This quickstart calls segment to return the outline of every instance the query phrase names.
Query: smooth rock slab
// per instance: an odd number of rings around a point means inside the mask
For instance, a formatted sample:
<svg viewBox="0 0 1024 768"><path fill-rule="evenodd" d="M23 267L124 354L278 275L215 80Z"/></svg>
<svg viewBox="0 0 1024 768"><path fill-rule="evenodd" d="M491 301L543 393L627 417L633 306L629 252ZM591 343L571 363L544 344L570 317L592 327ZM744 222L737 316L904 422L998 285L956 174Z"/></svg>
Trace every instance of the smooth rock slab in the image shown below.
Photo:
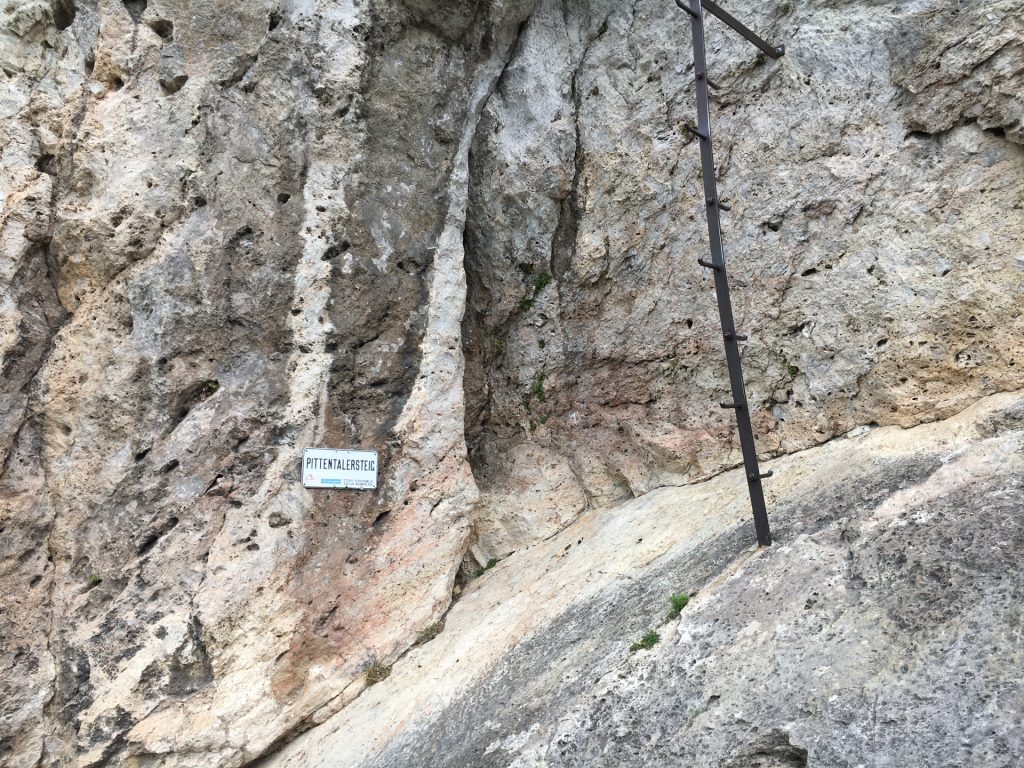
<svg viewBox="0 0 1024 768"><path fill-rule="evenodd" d="M1024 393L991 397L952 419L908 430L881 427L773 462L777 475L769 486L776 546L755 551L742 477L734 471L697 486L660 490L613 508L587 513L558 536L498 564L450 611L444 633L399 661L391 677L268 761L269 766L475 766L582 766L1013 765L1024 748L1019 716L1024 702L1021 662L1024 616L1016 598L1024 579ZM668 595L682 591L696 593L678 619L667 620ZM659 645L631 654L629 646L650 628L660 633Z"/></svg>

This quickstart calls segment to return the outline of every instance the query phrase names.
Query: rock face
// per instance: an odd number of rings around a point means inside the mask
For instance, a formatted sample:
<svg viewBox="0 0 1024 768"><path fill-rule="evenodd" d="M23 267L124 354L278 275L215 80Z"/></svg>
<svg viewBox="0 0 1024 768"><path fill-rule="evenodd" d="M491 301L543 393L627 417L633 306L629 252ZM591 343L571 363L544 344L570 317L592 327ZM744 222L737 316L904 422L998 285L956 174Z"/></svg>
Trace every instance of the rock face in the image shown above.
<svg viewBox="0 0 1024 768"><path fill-rule="evenodd" d="M1024 687L1020 674L1022 615L1016 596L1024 577L1024 391L987 399L953 419L908 430L880 428L770 462L777 474L769 500L778 544L769 549L752 550L746 484L739 470L694 486L662 489L612 507L589 511L557 536L502 563L478 580L448 614L444 633L396 663L393 674L325 724L298 739L265 764L270 768L453 766L501 767L698 766L1015 765L1024 747L1020 725ZM678 617L668 616L672 594L693 595ZM650 630L659 636L651 650L630 648Z"/></svg>
<svg viewBox="0 0 1024 768"><path fill-rule="evenodd" d="M724 223L738 325L748 334L744 362L760 447L777 453L802 448L866 423L907 425L950 414L984 394L1017 386L1019 370L1022 192L1022 66L1020 3L982 3L967 9L923 3L915 12L894 4L737 4L734 11L788 48L785 58L758 66L751 46L710 19L708 53L718 90L712 115L722 194L733 206ZM580 485L596 505L666 484L701 478L739 461L730 414L717 406L727 388L710 277L695 264L705 241L698 149L683 124L694 119L688 17L666 3L590 4L589 14L563 14L558 3L541 4L524 33L519 51L485 110L473 157L467 264L470 281L466 334L470 454L481 489L502 498L515 490L522 468L505 458L525 439L568 457ZM482 548L503 555L520 542L485 537Z"/></svg>
<svg viewBox="0 0 1024 768"><path fill-rule="evenodd" d="M541 579L555 540L670 499L664 487L708 479L739 462L730 417L716 405L726 389L711 281L695 264L704 251L697 149L683 125L693 117L688 21L670 2L604 0L14 0L0 8L0 764L18 767L128 765L237 767L274 754L302 733L393 692L395 706L424 700L398 693L393 681L364 693L367 668L384 669L438 622L468 577L491 560L517 553L497 568ZM724 229L738 320L750 336L743 357L759 448L781 457L868 424L905 427L945 418L996 392L1019 390L1024 322L1024 33L1020 1L939 3L736 2L729 8L787 49L787 57L761 62L744 42L709 21L709 59L720 87L713 113L722 194L734 204ZM738 567L772 578L785 565L793 589L855 573L828 588L881 649L897 631L942 625L964 642L963 717L977 725L949 759L997 762L1019 748L997 712L1020 690L997 685L1011 660L970 654L969 645L1019 637L1019 614L998 613L1020 538L996 538L1017 488L1014 419L966 439L981 474L889 467L868 484L871 457L797 499L822 518L802 524L796 501L783 510L783 545ZM628 765L629 740L611 746L582 735L590 722L602 737L646 706L668 723L690 711L629 673L597 704L590 685L622 650L610 640L564 662L580 677L564 701L549 697L547 717L494 714L505 747L468 739L465 754L494 764L586 764L596 749ZM704 677L676 681L708 723L737 715L740 687L718 689L704 666L735 682L747 673L710 646L757 648L781 675L839 653L852 641L842 616L789 604L796 592L778 591L770 606L778 632L815 616L829 638L802 634L792 646L739 620L758 594L737 581L722 583L719 644L710 629L629 662L698 650ZM713 722L728 734L699 754L743 761L742 754L797 760L864 745L887 721L826 747L820 735L851 722L860 699L816 694L802 676L792 706L758 687L743 707L773 707L777 724L744 733L738 719ZM669 585L643 559L673 552L687 561L693 588L713 578L741 551L742 494L722 479L692 490L677 543L649 534L617 554L643 578L650 611ZM593 574L591 588L570 575L516 594L531 624L503 623L499 607L470 594L449 617L446 643L474 638L453 617L495 625L492 647L473 653L496 664L504 653L546 670L560 646L516 644L543 632L562 590L597 595L619 620L623 595ZM381 453L381 487L374 493L310 492L300 487L298 457L305 446L353 446ZM889 708L919 706L955 652L931 635L905 650L908 687L884 691ZM970 625L953 627L940 600L931 617L890 615L920 591L950 583L993 602ZM934 514L949 524L889 525L882 506L895 484L921 481L949 497ZM905 536L946 536L962 561L901 565ZM375 741L373 760L399 765L408 746L396 729ZM843 473L863 487L857 504L839 503ZM567 731L565 755L550 745L556 708ZM325 759L341 765L359 752L330 746ZM952 503L970 488L969 517L955 518ZM303 744L328 743L336 725L318 727ZM833 541L841 517L858 533L850 542ZM857 686L888 680L869 663ZM878 594L877 616L850 596Z"/></svg>

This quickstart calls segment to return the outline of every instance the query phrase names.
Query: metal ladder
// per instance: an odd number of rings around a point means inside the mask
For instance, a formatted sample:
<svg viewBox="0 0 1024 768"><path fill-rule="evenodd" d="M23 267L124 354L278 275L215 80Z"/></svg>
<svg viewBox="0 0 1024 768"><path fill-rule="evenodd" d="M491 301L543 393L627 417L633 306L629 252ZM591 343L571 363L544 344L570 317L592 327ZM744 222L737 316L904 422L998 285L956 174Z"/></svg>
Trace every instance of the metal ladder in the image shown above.
<svg viewBox="0 0 1024 768"><path fill-rule="evenodd" d="M738 343L748 337L736 333L722 242L719 210L731 210L719 200L713 154L709 105L709 87L716 88L708 77L705 51L703 10L710 12L771 58L778 58L784 54L784 46L771 46L711 0L675 0L676 5L691 15L696 88L697 128L687 127L699 139L704 193L711 254L711 260L697 259L700 266L713 270L718 307L723 334L733 402L720 404L735 411L758 545L769 546L772 541L761 480L772 475L771 471L760 473L743 378Z"/></svg>

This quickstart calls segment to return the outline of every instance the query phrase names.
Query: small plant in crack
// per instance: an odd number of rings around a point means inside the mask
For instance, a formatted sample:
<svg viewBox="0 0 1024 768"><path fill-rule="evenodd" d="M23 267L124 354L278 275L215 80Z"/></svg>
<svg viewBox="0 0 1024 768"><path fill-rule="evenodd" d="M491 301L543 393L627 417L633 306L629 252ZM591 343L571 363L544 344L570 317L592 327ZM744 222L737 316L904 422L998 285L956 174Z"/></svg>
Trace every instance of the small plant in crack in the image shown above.
<svg viewBox="0 0 1024 768"><path fill-rule="evenodd" d="M486 572L493 568L498 564L499 558L491 557L484 566L476 571L475 575L478 577L482 575Z"/></svg>
<svg viewBox="0 0 1024 768"><path fill-rule="evenodd" d="M552 282L552 276L546 272L541 272L533 281L534 297L535 297L546 287Z"/></svg>
<svg viewBox="0 0 1024 768"><path fill-rule="evenodd" d="M532 282L532 292L528 295L523 297L518 304L519 311L524 313L529 311L533 307L538 296L552 281L552 276L546 272L541 272L535 276ZM532 274L532 264L531 270L525 274Z"/></svg>
<svg viewBox="0 0 1024 768"><path fill-rule="evenodd" d="M635 652L641 650L648 650L652 648L661 641L660 635L655 631L651 630L645 633L641 639L630 646L630 652Z"/></svg>
<svg viewBox="0 0 1024 768"><path fill-rule="evenodd" d="M214 380L208 380L203 383L198 390L197 395L200 400L204 400L209 398L219 390L220 386L218 381Z"/></svg>
<svg viewBox="0 0 1024 768"><path fill-rule="evenodd" d="M367 686L371 686L383 681L390 676L392 669L391 665L387 665L374 661L364 670Z"/></svg>
<svg viewBox="0 0 1024 768"><path fill-rule="evenodd" d="M536 375L531 385L530 392L530 396L535 398L541 402L545 402L546 398L544 387L544 381L545 377L543 373L541 373Z"/></svg>
<svg viewBox="0 0 1024 768"><path fill-rule="evenodd" d="M689 601L689 596L685 593L671 594L669 598L670 608L667 619L674 619L679 616L683 608L685 608Z"/></svg>
<svg viewBox="0 0 1024 768"><path fill-rule="evenodd" d="M508 330L503 324L497 324L491 331L491 335L494 340L494 348L496 356L502 356L504 353L508 334Z"/></svg>
<svg viewBox="0 0 1024 768"><path fill-rule="evenodd" d="M443 618L433 623L420 632L415 642L415 645L422 645L434 639L443 631L445 623Z"/></svg>

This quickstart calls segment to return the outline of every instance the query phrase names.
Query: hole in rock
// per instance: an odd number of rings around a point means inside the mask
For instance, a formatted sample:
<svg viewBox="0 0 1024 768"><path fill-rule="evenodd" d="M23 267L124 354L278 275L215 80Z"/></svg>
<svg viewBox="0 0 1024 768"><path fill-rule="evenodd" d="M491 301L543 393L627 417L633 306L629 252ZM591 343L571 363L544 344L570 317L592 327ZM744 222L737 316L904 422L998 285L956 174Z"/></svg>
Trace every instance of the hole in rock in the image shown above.
<svg viewBox="0 0 1024 768"><path fill-rule="evenodd" d="M283 18L280 8L276 8L270 12L268 20L268 31L273 31L279 26Z"/></svg>
<svg viewBox="0 0 1024 768"><path fill-rule="evenodd" d="M159 83L164 95L172 95L178 92L188 81L188 75L184 74L179 74L169 78L160 78Z"/></svg>
<svg viewBox="0 0 1024 768"><path fill-rule="evenodd" d="M137 551L140 556L145 554L153 548L160 539L176 527L179 521L178 517L170 517L168 521L159 527L148 532L143 538L138 547Z"/></svg>
<svg viewBox="0 0 1024 768"><path fill-rule="evenodd" d="M278 202L283 204L288 202L292 196L288 193L280 192L277 197Z"/></svg>
<svg viewBox="0 0 1024 768"><path fill-rule="evenodd" d="M148 4L147 0L122 0L123 5L135 23L139 23L146 9Z"/></svg>
<svg viewBox="0 0 1024 768"><path fill-rule="evenodd" d="M73 22L77 13L77 8L73 0L56 0L53 5L53 18L54 24L58 30L63 30L69 27Z"/></svg>
<svg viewBox="0 0 1024 768"><path fill-rule="evenodd" d="M156 19L149 22L149 27L164 40L173 40L173 22L167 19Z"/></svg>
<svg viewBox="0 0 1024 768"><path fill-rule="evenodd" d="M161 474L165 474L169 473L178 467L180 463L177 459L173 459L165 464L160 470Z"/></svg>

